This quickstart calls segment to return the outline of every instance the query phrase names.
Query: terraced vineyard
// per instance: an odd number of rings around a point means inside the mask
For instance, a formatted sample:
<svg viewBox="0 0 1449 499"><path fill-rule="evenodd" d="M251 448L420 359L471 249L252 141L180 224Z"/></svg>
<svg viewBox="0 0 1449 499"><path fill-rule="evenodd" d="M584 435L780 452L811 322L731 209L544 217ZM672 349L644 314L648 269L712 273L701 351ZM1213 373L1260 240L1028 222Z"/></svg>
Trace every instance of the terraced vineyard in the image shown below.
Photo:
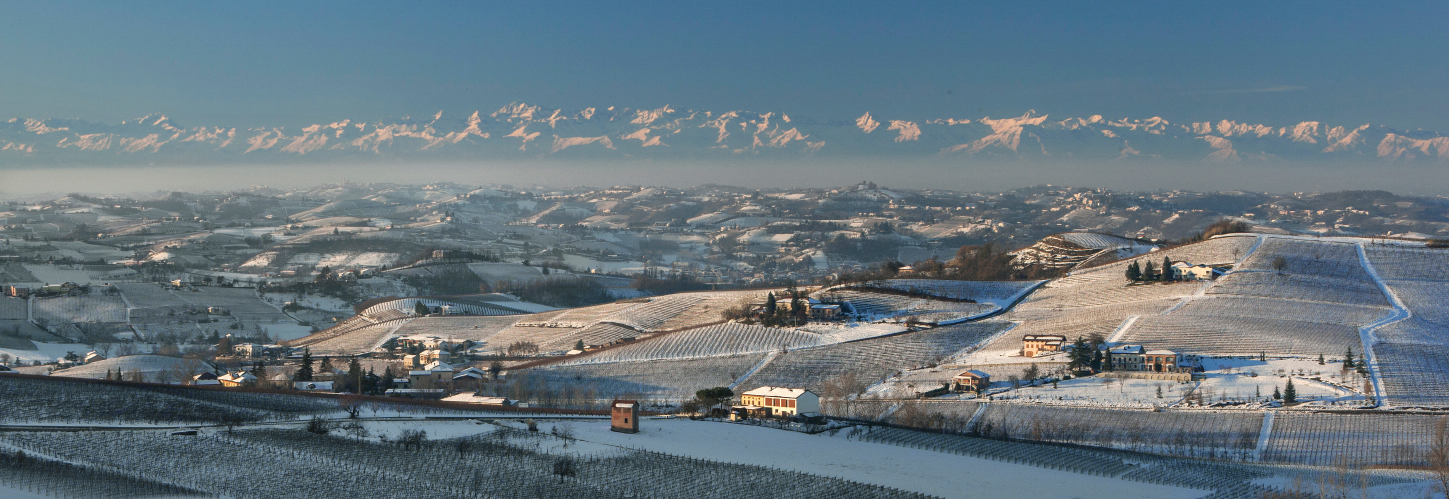
<svg viewBox="0 0 1449 499"><path fill-rule="evenodd" d="M415 318L402 323L395 333L397 337L418 336L430 336L491 343L490 338L519 321L519 316L429 316Z"/></svg>
<svg viewBox="0 0 1449 499"><path fill-rule="evenodd" d="M0 320L27 320L27 310L28 304L26 300L6 297L0 297Z"/></svg>
<svg viewBox="0 0 1449 499"><path fill-rule="evenodd" d="M426 490L446 497L497 497L500 490L516 497L588 497L593 498L694 497L702 499L732 497L738 490L717 484L729 483L752 490L767 490L784 497L842 497L916 499L924 495L839 479L768 468L677 457L643 451L623 450L599 455L568 455L573 475L566 478L552 474L563 455L549 454L535 445L547 436L500 433L475 435L412 447L310 434L302 430L266 429L205 433L180 439L159 431L40 433L12 433L0 436L0 442L38 454L167 485L227 497L315 498L345 496L364 489L370 497L408 499L418 497L418 486L398 487L398 484L426 484Z"/></svg>
<svg viewBox="0 0 1449 499"><path fill-rule="evenodd" d="M1449 407L1449 327L1449 313L1445 306L1449 299L1449 249L1419 248L1396 245L1366 245L1364 253L1388 288L1408 310L1410 317L1376 329L1375 335L1379 341L1374 350L1387 402L1398 406Z"/></svg>
<svg viewBox="0 0 1449 499"><path fill-rule="evenodd" d="M313 398L159 386L146 386L38 379L0 375L0 398L7 402L0 405L0 420L9 423L143 423L202 423L224 421L261 421L294 418L301 415L337 411L337 402L330 400Z"/></svg>
<svg viewBox="0 0 1449 499"><path fill-rule="evenodd" d="M1424 457L1437 427L1446 424L1443 415L1387 414L1341 414L1280 411L1275 417L1271 436L1263 456L1264 461L1329 466L1357 466L1374 465L1421 466L1427 464Z"/></svg>
<svg viewBox="0 0 1449 499"><path fill-rule="evenodd" d="M455 308L468 314L481 316L514 315L520 314L521 310L516 310L499 305L476 303L466 303L441 299L421 298L404 298L373 305L361 313L382 320L412 315L418 301L434 307L445 305Z"/></svg>
<svg viewBox="0 0 1449 499"><path fill-rule="evenodd" d="M767 385L801 387L818 391L829 381L848 373L868 382L882 380L900 371L937 363L1007 327L1003 322L983 322L946 326L894 336L840 344L794 350L780 355L742 382L738 391Z"/></svg>
<svg viewBox="0 0 1449 499"><path fill-rule="evenodd" d="M45 320L51 323L101 323L105 322L120 323L127 323L127 307L118 295L88 294L77 296L60 296L34 299L33 308L36 318Z"/></svg>
<svg viewBox="0 0 1449 499"><path fill-rule="evenodd" d="M1339 353L1347 349L1362 350L1358 328L1388 314L1387 307L1360 306L1262 298L1221 297L1195 300L1165 315L1150 315L1141 317L1122 338L1123 342L1167 349L1213 355L1250 355L1265 352L1269 354L1309 356Z"/></svg>
<svg viewBox="0 0 1449 499"><path fill-rule="evenodd" d="M828 292L830 298L848 302L857 314L865 316L870 319L916 317L923 322L936 323L961 320L991 312L1000 308L993 304L947 301L911 297L892 294L850 290L835 290Z"/></svg>
<svg viewBox="0 0 1449 499"><path fill-rule="evenodd" d="M346 356L369 352L380 345L388 339L396 335L396 331L402 326L408 323L411 319L404 319L366 325L349 331L345 334L311 343L307 346L314 354L325 355Z"/></svg>
<svg viewBox="0 0 1449 499"><path fill-rule="evenodd" d="M907 292L950 299L985 301L990 300L1004 300L1012 297L1037 283L1037 281L969 281L922 279L890 279L847 285L826 289L823 293L827 294L836 289L861 288L869 289L874 288Z"/></svg>
<svg viewBox="0 0 1449 499"><path fill-rule="evenodd" d="M1165 458L1127 452L1074 448L986 439L951 434L931 433L892 428L872 428L857 435L862 441L883 443L1011 463L1023 464L1090 475L1116 477L1127 480L1215 491L1210 497L1229 497L1256 498L1274 489L1249 483L1254 480L1275 476L1267 469L1246 465L1212 463L1193 460Z"/></svg>
<svg viewBox="0 0 1449 499"><path fill-rule="evenodd" d="M767 353L686 360L671 360L551 366L528 371L530 376L541 376L558 386L572 385L593 388L597 399L605 402L612 397L628 398L635 396L656 402L677 403L692 399L696 391L705 388L730 385L767 357Z"/></svg>
<svg viewBox="0 0 1449 499"><path fill-rule="evenodd" d="M201 287L194 290L178 294L183 300L202 307L221 307L227 310L231 316L250 322L294 322L291 318L258 297L255 290L250 288Z"/></svg>
<svg viewBox="0 0 1449 499"><path fill-rule="evenodd" d="M633 344L609 349L565 362L564 365L592 364L616 362L633 362L651 360L682 359L715 356L747 354L786 350L818 345L826 342L830 339L818 334L789 329L731 323L688 330Z"/></svg>
<svg viewBox="0 0 1449 499"><path fill-rule="evenodd" d="M122 293L132 306L139 308L165 307L184 308L190 304L182 300L170 291L155 283L116 283L115 285Z"/></svg>
<svg viewBox="0 0 1449 499"><path fill-rule="evenodd" d="M1263 420L1263 413L1254 411L1216 412L1206 411L1153 411L1043 406L990 403L971 431L987 436L1001 438L1022 438L1039 441L1085 444L1160 454L1238 460L1249 457L1256 446Z"/></svg>

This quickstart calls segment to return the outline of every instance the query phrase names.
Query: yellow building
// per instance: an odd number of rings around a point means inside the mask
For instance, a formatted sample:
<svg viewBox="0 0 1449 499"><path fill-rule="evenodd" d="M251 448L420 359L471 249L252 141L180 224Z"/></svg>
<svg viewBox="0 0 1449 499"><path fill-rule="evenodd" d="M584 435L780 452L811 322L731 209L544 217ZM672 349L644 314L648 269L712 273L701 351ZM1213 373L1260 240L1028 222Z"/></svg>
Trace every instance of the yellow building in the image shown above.
<svg viewBox="0 0 1449 499"><path fill-rule="evenodd" d="M805 389L799 389L765 386L742 393L739 401L747 409L754 408L767 409L771 415L793 415L805 413L820 413L819 396Z"/></svg>

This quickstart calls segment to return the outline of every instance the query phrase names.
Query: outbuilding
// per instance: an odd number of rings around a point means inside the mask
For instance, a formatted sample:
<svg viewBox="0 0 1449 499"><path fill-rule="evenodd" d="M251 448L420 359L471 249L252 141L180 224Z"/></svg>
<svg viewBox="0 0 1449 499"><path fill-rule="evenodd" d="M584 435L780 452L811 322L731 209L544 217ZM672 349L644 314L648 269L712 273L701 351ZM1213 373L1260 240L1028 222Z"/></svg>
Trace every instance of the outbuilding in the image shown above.
<svg viewBox="0 0 1449 499"><path fill-rule="evenodd" d="M614 400L611 406L611 431L627 433L637 433L639 430L638 415L638 405L637 401L631 400Z"/></svg>

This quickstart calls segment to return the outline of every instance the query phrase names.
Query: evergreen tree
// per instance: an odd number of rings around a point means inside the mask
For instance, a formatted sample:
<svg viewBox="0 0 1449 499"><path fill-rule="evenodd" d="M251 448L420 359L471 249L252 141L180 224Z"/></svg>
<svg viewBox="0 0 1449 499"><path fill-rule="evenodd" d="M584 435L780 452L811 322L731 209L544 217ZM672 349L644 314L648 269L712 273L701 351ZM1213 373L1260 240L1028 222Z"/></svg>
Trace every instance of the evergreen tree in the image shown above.
<svg viewBox="0 0 1449 499"><path fill-rule="evenodd" d="M1272 396L1274 400L1280 400L1282 399L1282 395L1278 387L1275 386L1275 388Z"/></svg>
<svg viewBox="0 0 1449 499"><path fill-rule="evenodd" d="M807 302L804 298L804 293L794 289L792 284L791 295L791 300L790 305L791 309L790 313L796 325L804 323L808 318L808 309Z"/></svg>
<svg viewBox="0 0 1449 499"><path fill-rule="evenodd" d="M1255 386L1255 400L1260 400L1261 398L1261 391L1260 386L1256 385Z"/></svg>
<svg viewBox="0 0 1449 499"><path fill-rule="evenodd" d="M1354 355L1351 347L1348 347L1346 354L1343 361L1343 366L1344 370L1350 369L1355 367L1354 362Z"/></svg>
<svg viewBox="0 0 1449 499"><path fill-rule="evenodd" d="M764 307L763 314L766 325L772 325L778 307L776 298L773 292L768 293Z"/></svg>
<svg viewBox="0 0 1449 499"><path fill-rule="evenodd" d="M1076 370L1090 366L1092 355L1090 348L1084 339L1079 336L1072 345L1072 351L1070 355L1070 359L1069 368Z"/></svg>
<svg viewBox="0 0 1449 499"><path fill-rule="evenodd" d="M392 371L391 366L387 366L379 383L379 392L392 388L392 384L396 374Z"/></svg>
<svg viewBox="0 0 1449 499"><path fill-rule="evenodd" d="M361 386L361 380L363 372L357 357L352 357L349 362L347 377L349 383L355 383L359 384L356 388L360 394Z"/></svg>
<svg viewBox="0 0 1449 499"><path fill-rule="evenodd" d="M1102 370L1103 362L1103 356L1100 350L1093 345L1093 350L1091 362L1091 366L1093 370L1100 371Z"/></svg>
<svg viewBox="0 0 1449 499"><path fill-rule="evenodd" d="M576 343L574 347L575 350L580 350L580 351L584 350L585 346L584 342L580 338Z"/></svg>
<svg viewBox="0 0 1449 499"><path fill-rule="evenodd" d="M1142 273L1141 268L1137 261L1133 261L1128 266L1126 270L1126 277L1129 281L1138 282L1142 281Z"/></svg>
<svg viewBox="0 0 1449 499"><path fill-rule="evenodd" d="M373 369L369 368L368 372L363 379L363 384L362 389L364 394L376 395L380 393L379 388L378 390L380 379Z"/></svg>
<svg viewBox="0 0 1449 499"><path fill-rule="evenodd" d="M1148 281L1153 281L1157 280L1157 274L1153 262L1147 261L1143 269L1143 280Z"/></svg>
<svg viewBox="0 0 1449 499"><path fill-rule="evenodd" d="M1321 353L1318 358L1318 364L1321 365L1325 365L1325 359L1324 357Z"/></svg>
<svg viewBox="0 0 1449 499"><path fill-rule="evenodd" d="M252 374L257 377L259 383L264 383L267 379L267 375L265 365L261 361L257 361L254 365L252 370Z"/></svg>
<svg viewBox="0 0 1449 499"><path fill-rule="evenodd" d="M429 307L422 302L418 300L415 304L414 311L415 315L424 316L429 314Z"/></svg>
<svg viewBox="0 0 1449 499"><path fill-rule="evenodd" d="M312 362L312 358L309 349L304 351L299 367L294 376L294 381L313 381L314 373Z"/></svg>
<svg viewBox="0 0 1449 499"><path fill-rule="evenodd" d="M1114 367L1110 350L1107 350L1105 354L1103 355L1102 370L1110 372L1114 370Z"/></svg>
<svg viewBox="0 0 1449 499"><path fill-rule="evenodd" d="M1164 256L1162 267L1162 271L1163 281L1173 281L1171 261L1168 257Z"/></svg>
<svg viewBox="0 0 1449 499"><path fill-rule="evenodd" d="M1162 388L1161 385L1157 385L1156 388L1156 398L1160 398L1159 399L1163 398Z"/></svg>
<svg viewBox="0 0 1449 499"><path fill-rule="evenodd" d="M317 370L318 373L333 374L334 372L334 367L331 362L331 357L323 357Z"/></svg>
<svg viewBox="0 0 1449 499"><path fill-rule="evenodd" d="M1283 400L1285 404L1291 404L1296 402L1296 390L1290 376L1282 393Z"/></svg>
<svg viewBox="0 0 1449 499"><path fill-rule="evenodd" d="M1359 354L1359 359L1356 365L1359 372L1363 373L1367 371L1367 363L1365 355L1362 353Z"/></svg>

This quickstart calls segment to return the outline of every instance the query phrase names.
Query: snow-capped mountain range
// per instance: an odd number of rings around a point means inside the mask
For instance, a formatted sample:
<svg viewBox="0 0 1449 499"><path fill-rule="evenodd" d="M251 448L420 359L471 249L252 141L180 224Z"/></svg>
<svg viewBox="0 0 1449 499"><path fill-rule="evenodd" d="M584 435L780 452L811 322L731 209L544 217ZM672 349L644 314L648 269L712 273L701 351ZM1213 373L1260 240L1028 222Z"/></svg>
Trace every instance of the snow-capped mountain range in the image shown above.
<svg viewBox="0 0 1449 499"><path fill-rule="evenodd" d="M774 112L680 110L667 106L655 109L593 108L568 112L515 102L493 112L437 113L431 117L361 121L347 120L306 126L249 128L178 125L160 114L112 125L72 119L11 119L0 123L0 165L91 163L174 162L234 163L363 158L477 160L551 157L594 159L620 158L865 157L1017 158L1087 159L1091 160L1314 161L1332 160L1449 161L1449 136L1436 132L1398 130L1381 125L1333 126L1314 121L1281 126L1230 121L1173 123L1161 118L1108 119L1101 116L1060 118L1034 112L1011 118L900 120L866 113L851 121L812 121Z"/></svg>

